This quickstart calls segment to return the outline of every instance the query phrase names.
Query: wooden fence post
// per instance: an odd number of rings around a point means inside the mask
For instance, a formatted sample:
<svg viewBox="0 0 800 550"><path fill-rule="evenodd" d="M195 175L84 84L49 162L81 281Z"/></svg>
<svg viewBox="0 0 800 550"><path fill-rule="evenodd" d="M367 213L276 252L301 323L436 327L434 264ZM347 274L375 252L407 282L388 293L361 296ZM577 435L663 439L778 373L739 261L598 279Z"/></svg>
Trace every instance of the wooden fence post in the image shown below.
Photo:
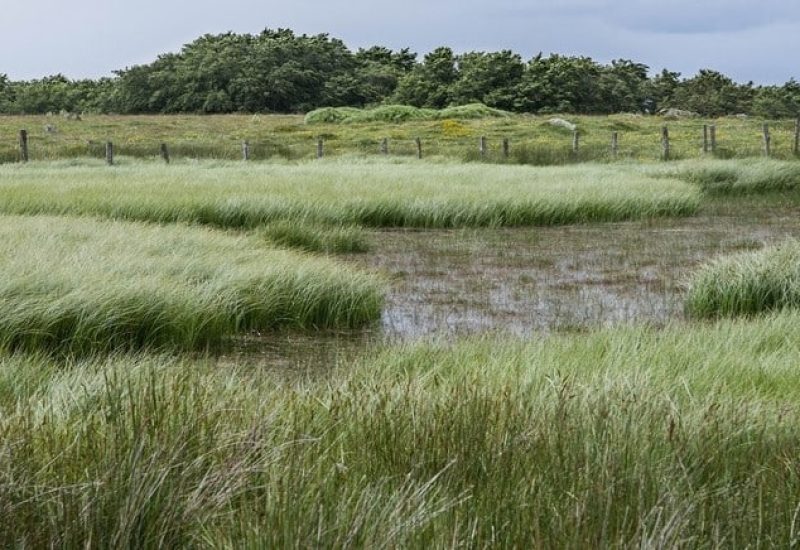
<svg viewBox="0 0 800 550"><path fill-rule="evenodd" d="M574 132L573 130L572 150L573 154L577 155L579 151L579 133L576 129Z"/></svg>
<svg viewBox="0 0 800 550"><path fill-rule="evenodd" d="M22 129L19 133L19 157L20 161L24 163L28 162L29 158L28 143L28 134L27 130Z"/></svg>
<svg viewBox="0 0 800 550"><path fill-rule="evenodd" d="M712 155L716 154L717 145L716 134L716 125L711 124L709 128L710 140L710 151Z"/></svg>
<svg viewBox="0 0 800 550"><path fill-rule="evenodd" d="M160 148L160 153L162 158L166 164L170 164L170 159L168 147L166 143L161 143Z"/></svg>
<svg viewBox="0 0 800 550"><path fill-rule="evenodd" d="M323 138L319 137L317 141L317 154L316 152L317 159L322 159L324 156L324 142Z"/></svg>
<svg viewBox="0 0 800 550"><path fill-rule="evenodd" d="M114 150L113 143L109 141L106 144L106 163L110 166L114 164Z"/></svg>
<svg viewBox="0 0 800 550"><path fill-rule="evenodd" d="M670 160L670 143L669 132L668 128L665 124L662 128L662 136L661 140L662 148L662 158L666 161Z"/></svg>
<svg viewBox="0 0 800 550"><path fill-rule="evenodd" d="M487 149L487 145L486 138L485 136L481 136L479 140L479 150L480 156L482 159L486 157Z"/></svg>
<svg viewBox="0 0 800 550"><path fill-rule="evenodd" d="M763 151L765 157L771 157L771 136L768 123L764 123L763 128Z"/></svg>
<svg viewBox="0 0 800 550"><path fill-rule="evenodd" d="M502 142L502 146L503 156L506 159L508 159L510 155L510 143L508 138L504 138Z"/></svg>
<svg viewBox="0 0 800 550"><path fill-rule="evenodd" d="M613 130L611 137L611 153L613 158L615 159L618 157L619 149L618 132Z"/></svg>
<svg viewBox="0 0 800 550"><path fill-rule="evenodd" d="M243 141L242 144L242 157L243 161L249 161L250 157L250 146L248 141Z"/></svg>
<svg viewBox="0 0 800 550"><path fill-rule="evenodd" d="M421 138L416 138L415 140L417 151L417 158L422 160L423 156Z"/></svg>
<svg viewBox="0 0 800 550"><path fill-rule="evenodd" d="M800 155L800 117L796 120L793 151L795 155Z"/></svg>
<svg viewBox="0 0 800 550"><path fill-rule="evenodd" d="M709 127L706 123L703 126L703 153L708 155L709 151Z"/></svg>
<svg viewBox="0 0 800 550"><path fill-rule="evenodd" d="M388 155L388 138L383 138L380 145L380 153L383 155Z"/></svg>

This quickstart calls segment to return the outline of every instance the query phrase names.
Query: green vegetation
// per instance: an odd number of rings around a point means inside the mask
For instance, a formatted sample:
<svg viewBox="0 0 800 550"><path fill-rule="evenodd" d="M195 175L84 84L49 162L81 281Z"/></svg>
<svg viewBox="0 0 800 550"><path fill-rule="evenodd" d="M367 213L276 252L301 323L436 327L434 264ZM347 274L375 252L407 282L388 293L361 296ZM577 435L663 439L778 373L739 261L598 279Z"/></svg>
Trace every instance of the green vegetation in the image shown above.
<svg viewBox="0 0 800 550"><path fill-rule="evenodd" d="M63 364L35 357L0 358L0 479L0 545L43 547L109 546L230 547L429 547L462 546L607 547L757 545L791 546L797 531L799 386L796 381L800 316L789 314L755 321L672 327L664 331L630 328L526 341L485 339L448 346L424 345L390 349L354 364L343 364L320 379L288 383L262 369L220 368L212 363L154 357L120 357Z"/></svg>
<svg viewBox="0 0 800 550"><path fill-rule="evenodd" d="M490 108L482 104L477 103L455 107L451 107L439 110L418 108L400 105L391 105L363 110L347 107L318 109L307 114L304 119L306 124L334 123L369 123L376 122L397 123L415 120L481 119L486 118L500 118L512 116L509 112Z"/></svg>
<svg viewBox="0 0 800 550"><path fill-rule="evenodd" d="M686 163L675 168L666 169L665 173L669 177L678 177L699 185L705 192L715 194L742 194L765 193L792 190L800 187L800 164L763 159L746 162L732 163L728 161L707 161Z"/></svg>
<svg viewBox="0 0 800 550"><path fill-rule="evenodd" d="M160 113L306 112L323 107L357 107L398 104L437 109L480 102L492 108L526 113L654 113L666 108L694 111L706 117L745 113L774 118L800 116L800 84L792 78L782 86L757 86L737 83L720 72L704 69L688 79L666 69L650 78L647 65L622 58L603 65L586 56L539 55L527 61L513 51L454 53L450 47L438 47L417 61L417 54L405 49L397 51L378 46L351 52L342 41L325 35L299 36L286 29L266 30L258 34L235 34L205 35L184 46L180 52L161 55L151 63L115 71L115 78L73 81L60 74L29 81L13 82L0 73L0 113L92 112L133 114Z"/></svg>
<svg viewBox="0 0 800 550"><path fill-rule="evenodd" d="M309 225L290 220L269 223L261 231L262 235L274 245L303 250L309 252L317 252L337 254L367 252L370 248L368 240L362 228L354 226L339 226Z"/></svg>
<svg viewBox="0 0 800 550"><path fill-rule="evenodd" d="M777 246L718 259L702 269L694 276L687 300L687 310L692 314L699 317L750 315L778 309L800 307L800 242L791 240Z"/></svg>
<svg viewBox="0 0 800 550"><path fill-rule="evenodd" d="M352 328L372 322L380 316L382 287L377 279L323 259L318 259L265 246L259 238L219 234L197 228L163 228L132 224L40 217L0 217L0 348L4 350L54 350L77 354L116 349L164 348L192 350L218 346L236 334L281 327L305 329Z"/></svg>
<svg viewBox="0 0 800 550"><path fill-rule="evenodd" d="M325 162L293 166L220 163L188 166L135 164L108 169L101 166L67 166L56 164L0 167L0 212L19 214L72 214L144 221L201 223L230 228L253 228L280 220L377 227L428 227L547 225L689 215L697 209L700 195L692 184L663 178L654 179L633 170L625 171L602 166L537 169L523 167L402 162L351 162Z"/></svg>
<svg viewBox="0 0 800 550"><path fill-rule="evenodd" d="M315 159L317 139L323 138L325 157L379 156L383 139L388 139L388 157L414 158L417 154L415 138L421 139L424 157L514 164L557 165L592 161L608 163L631 160L657 162L663 157L660 142L662 125L668 125L671 139L671 159L676 160L710 157L702 152L703 124L717 124L717 157L721 159L761 157L763 119L729 117L717 119L675 118L629 114L606 116L559 115L577 126L580 138L578 153L573 152L573 131L550 124L553 116L516 115L496 117L466 118L463 111L473 112L474 107L447 109L452 117L439 120L410 119L403 122L342 122L337 119L340 109L328 109L314 115L316 123L307 125L301 115L151 116L109 116L87 115L81 120L69 120L59 116L0 116L0 163L18 161L17 136L20 129L28 129L31 160L72 160L80 158L105 158L105 141L113 141L117 156L157 160L161 143L167 143L172 160L195 159L242 160L242 141L248 141L251 160L294 161ZM797 159L793 153L795 122L790 120L769 121L772 138L772 155L778 159ZM419 109L388 107L368 111L345 110L357 118L367 114L405 112L420 113ZM616 159L611 155L611 134L618 131L619 149ZM488 148L486 157L478 157L479 137L486 137ZM510 154L507 159L502 152L502 139L509 139Z"/></svg>

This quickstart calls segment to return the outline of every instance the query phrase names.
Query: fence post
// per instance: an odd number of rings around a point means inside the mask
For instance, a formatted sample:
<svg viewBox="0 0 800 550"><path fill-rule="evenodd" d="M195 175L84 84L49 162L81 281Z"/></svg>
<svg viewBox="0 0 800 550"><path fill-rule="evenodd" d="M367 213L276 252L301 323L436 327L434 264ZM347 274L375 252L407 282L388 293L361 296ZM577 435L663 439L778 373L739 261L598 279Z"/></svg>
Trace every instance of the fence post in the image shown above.
<svg viewBox="0 0 800 550"><path fill-rule="evenodd" d="M109 141L106 144L106 163L110 166L114 164L114 150L113 143Z"/></svg>
<svg viewBox="0 0 800 550"><path fill-rule="evenodd" d="M319 137L317 141L317 151L316 153L317 159L322 159L324 156L324 143L323 138Z"/></svg>
<svg viewBox="0 0 800 550"><path fill-rule="evenodd" d="M486 138L485 136L481 136L479 140L479 150L480 156L482 159L486 157L487 147Z"/></svg>
<svg viewBox="0 0 800 550"><path fill-rule="evenodd" d="M577 155L579 151L579 133L576 129L574 132L573 130L572 150L573 154Z"/></svg>
<svg viewBox="0 0 800 550"><path fill-rule="evenodd" d="M28 134L27 130L19 130L19 155L20 161L24 163L28 162L29 158L28 145Z"/></svg>
<svg viewBox="0 0 800 550"><path fill-rule="evenodd" d="M166 164L170 164L170 158L167 144L165 143L161 143L160 148L160 153L162 158Z"/></svg>
<svg viewBox="0 0 800 550"><path fill-rule="evenodd" d="M388 138L383 138L380 145L380 153L383 155L388 155Z"/></svg>
<svg viewBox="0 0 800 550"><path fill-rule="evenodd" d="M417 150L417 156L418 160L423 158L422 147L421 139L416 137L415 141Z"/></svg>
<svg viewBox="0 0 800 550"><path fill-rule="evenodd" d="M250 146L248 141L243 141L242 144L242 157L243 161L249 161L250 157Z"/></svg>
<svg viewBox="0 0 800 550"><path fill-rule="evenodd" d="M771 157L771 137L768 123L764 123L763 128L763 151L765 157Z"/></svg>
<svg viewBox="0 0 800 550"><path fill-rule="evenodd" d="M503 156L506 159L508 159L510 155L510 143L508 138L504 138L502 142L502 146Z"/></svg>
<svg viewBox="0 0 800 550"><path fill-rule="evenodd" d="M662 156L663 160L668 161L670 158L670 143L669 132L668 128L665 124L662 128L662 136L661 140L662 148Z"/></svg>
<svg viewBox="0 0 800 550"><path fill-rule="evenodd" d="M709 128L710 140L710 150L712 155L716 154L717 145L716 136L716 125L711 124Z"/></svg>
<svg viewBox="0 0 800 550"><path fill-rule="evenodd" d="M704 154L708 154L709 150L709 126L705 123L703 126L703 152Z"/></svg>
<svg viewBox="0 0 800 550"><path fill-rule="evenodd" d="M611 135L611 153L613 158L616 159L618 156L619 149L618 132L614 130Z"/></svg>
<svg viewBox="0 0 800 550"><path fill-rule="evenodd" d="M800 117L796 120L793 151L795 155L800 155Z"/></svg>

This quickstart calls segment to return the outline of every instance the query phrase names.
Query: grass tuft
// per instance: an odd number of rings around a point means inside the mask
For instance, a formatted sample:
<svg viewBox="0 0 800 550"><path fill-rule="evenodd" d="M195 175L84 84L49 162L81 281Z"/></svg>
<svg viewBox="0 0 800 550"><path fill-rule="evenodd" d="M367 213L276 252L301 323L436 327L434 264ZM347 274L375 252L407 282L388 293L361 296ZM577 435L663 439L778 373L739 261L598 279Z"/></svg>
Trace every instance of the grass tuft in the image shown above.
<svg viewBox="0 0 800 550"><path fill-rule="evenodd" d="M174 227L153 227L130 223L40 217L0 217L0 350L53 350L76 355L119 349L170 349L193 350L219 347L237 334L281 328L299 329L356 328L380 318L383 286L377 279L328 260L268 247L257 237L231 236L200 228Z"/></svg>
<svg viewBox="0 0 800 550"><path fill-rule="evenodd" d="M693 277L686 304L687 312L696 317L713 317L757 314L773 310L800 307L800 241L790 240L779 245L753 252L745 252L716 260L703 268Z"/></svg>
<svg viewBox="0 0 800 550"><path fill-rule="evenodd" d="M369 242L363 229L355 226L310 225L288 220L270 223L259 232L271 243L278 246L292 248L310 252L318 252L332 254L359 253L367 252L370 248Z"/></svg>

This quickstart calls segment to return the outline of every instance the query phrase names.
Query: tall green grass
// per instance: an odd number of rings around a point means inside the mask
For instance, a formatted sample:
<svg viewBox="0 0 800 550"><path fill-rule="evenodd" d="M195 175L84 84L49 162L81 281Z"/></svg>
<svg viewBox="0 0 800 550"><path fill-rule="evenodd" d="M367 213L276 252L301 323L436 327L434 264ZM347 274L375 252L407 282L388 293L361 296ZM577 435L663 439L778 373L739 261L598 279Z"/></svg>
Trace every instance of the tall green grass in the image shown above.
<svg viewBox="0 0 800 550"><path fill-rule="evenodd" d="M337 161L287 165L228 163L160 166L149 164L133 164L110 168L93 165L66 165L62 163L0 167L0 212L19 214L71 214L157 222L188 222L235 228L252 228L280 220L378 227L428 227L548 225L689 215L697 209L700 195L693 185L673 179L653 178L633 170L594 165L565 168L545 168L405 162L374 162L352 159L348 162Z"/></svg>
<svg viewBox="0 0 800 550"><path fill-rule="evenodd" d="M43 217L0 217L0 350L50 349L80 354L122 348L200 349L219 345L238 333L283 327L303 329L359 327L380 317L382 298L381 282L371 276L324 259L272 248L260 238L228 235L201 228L173 227L152 227L139 224Z"/></svg>
<svg viewBox="0 0 800 550"><path fill-rule="evenodd" d="M704 192L715 194L750 194L792 190L800 187L800 163L779 160L759 159L748 161L695 161L683 163L666 169L665 174L669 177L677 177L699 185Z"/></svg>
<svg viewBox="0 0 800 550"><path fill-rule="evenodd" d="M779 245L753 252L748 252L718 259L698 271L693 277L686 304L687 311L694 316L703 317L750 315L778 309L800 307L800 241L790 240Z"/></svg>
<svg viewBox="0 0 800 550"><path fill-rule="evenodd" d="M64 364L37 357L0 357L0 545L7 547L425 547L746 547L767 546L792 547L798 534L800 386L795 375L800 356L800 317L795 313L748 322L728 321L713 325L674 326L664 331L629 328L527 341L489 338L446 346L431 344L389 348L366 356L357 365L341 364L328 375L288 384L260 369L220 369L212 363L163 358L117 357Z"/></svg>

